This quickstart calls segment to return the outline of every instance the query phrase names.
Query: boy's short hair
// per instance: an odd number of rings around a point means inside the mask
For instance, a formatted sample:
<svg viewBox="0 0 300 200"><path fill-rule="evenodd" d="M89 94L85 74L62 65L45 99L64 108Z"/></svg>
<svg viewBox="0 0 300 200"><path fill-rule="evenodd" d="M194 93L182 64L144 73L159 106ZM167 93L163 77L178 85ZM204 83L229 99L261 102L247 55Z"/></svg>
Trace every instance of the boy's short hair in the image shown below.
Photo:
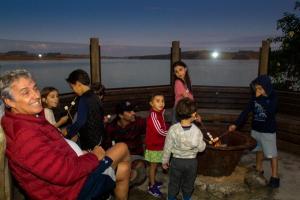
<svg viewBox="0 0 300 200"><path fill-rule="evenodd" d="M176 116L178 120L181 120L190 118L192 114L196 112L197 111L197 107L196 102L187 97L185 97L178 101L177 105L176 106Z"/></svg>
<svg viewBox="0 0 300 200"><path fill-rule="evenodd" d="M164 94L161 92L155 92L151 94L149 98L149 102L150 102L155 98L153 97L159 96L163 96L164 98Z"/></svg>
<svg viewBox="0 0 300 200"><path fill-rule="evenodd" d="M90 79L88 73L83 70L79 69L78 69L76 70L75 70L69 74L68 78L66 80L68 83L75 84L76 82L77 81L83 84L84 85L89 86L90 84Z"/></svg>

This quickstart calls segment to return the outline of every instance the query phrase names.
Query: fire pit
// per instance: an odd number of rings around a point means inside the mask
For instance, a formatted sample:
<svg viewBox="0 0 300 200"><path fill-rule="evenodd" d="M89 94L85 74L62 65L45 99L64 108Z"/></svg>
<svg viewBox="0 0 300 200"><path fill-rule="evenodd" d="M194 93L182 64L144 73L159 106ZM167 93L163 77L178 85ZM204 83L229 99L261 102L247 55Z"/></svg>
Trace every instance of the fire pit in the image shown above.
<svg viewBox="0 0 300 200"><path fill-rule="evenodd" d="M198 154L198 174L215 177L224 176L228 176L232 173L239 162L241 157L245 150L250 150L254 148L256 144L256 141L250 135L236 131L225 135L222 134L222 131L227 130L223 127L207 127L208 131L215 137L216 137L222 135L220 139L223 145L216 147L211 145L207 143L206 151ZM207 130L201 129L205 136Z"/></svg>

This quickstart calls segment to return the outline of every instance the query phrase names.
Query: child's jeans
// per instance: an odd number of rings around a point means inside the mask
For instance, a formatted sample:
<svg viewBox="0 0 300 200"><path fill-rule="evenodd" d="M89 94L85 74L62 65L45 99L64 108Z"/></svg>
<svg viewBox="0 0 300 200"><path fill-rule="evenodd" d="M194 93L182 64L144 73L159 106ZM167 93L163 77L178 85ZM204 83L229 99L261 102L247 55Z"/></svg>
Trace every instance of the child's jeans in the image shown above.
<svg viewBox="0 0 300 200"><path fill-rule="evenodd" d="M194 184L197 174L197 170L198 162L196 158L188 159L178 158L174 158L174 156L171 160L170 167L170 173L168 189L168 199L172 199L176 197L180 190L182 191L182 196L183 194L184 199L189 199L192 195L194 188Z"/></svg>

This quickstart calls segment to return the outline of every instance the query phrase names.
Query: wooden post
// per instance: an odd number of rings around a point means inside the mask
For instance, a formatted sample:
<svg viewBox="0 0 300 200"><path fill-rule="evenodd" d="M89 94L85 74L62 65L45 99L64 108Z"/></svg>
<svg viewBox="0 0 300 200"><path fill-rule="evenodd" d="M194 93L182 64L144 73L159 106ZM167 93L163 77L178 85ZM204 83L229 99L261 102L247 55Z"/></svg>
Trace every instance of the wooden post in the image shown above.
<svg viewBox="0 0 300 200"><path fill-rule="evenodd" d="M174 63L181 60L181 53L180 42L178 41L172 41L171 53L170 60L171 58L170 63L170 85L172 85L173 81L173 69L172 67L173 63Z"/></svg>
<svg viewBox="0 0 300 200"><path fill-rule="evenodd" d="M262 43L262 47L260 49L260 57L259 62L258 75L264 75L268 74L269 55L270 49L270 42L266 40L263 40Z"/></svg>
<svg viewBox="0 0 300 200"><path fill-rule="evenodd" d="M99 82L101 83L101 60L100 52L99 39L97 38L90 38L90 69L91 83Z"/></svg>

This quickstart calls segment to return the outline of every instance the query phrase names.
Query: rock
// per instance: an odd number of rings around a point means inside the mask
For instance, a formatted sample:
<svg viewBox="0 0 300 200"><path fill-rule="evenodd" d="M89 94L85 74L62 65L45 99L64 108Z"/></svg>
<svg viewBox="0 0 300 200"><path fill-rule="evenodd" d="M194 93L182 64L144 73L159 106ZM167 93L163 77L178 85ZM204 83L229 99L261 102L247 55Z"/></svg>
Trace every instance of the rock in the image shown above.
<svg viewBox="0 0 300 200"><path fill-rule="evenodd" d="M235 170L235 171L231 176L223 177L217 177L199 176L197 177L195 182L196 188L202 191L204 191L217 198L222 199L225 197L228 197L236 193L248 192L248 188L244 183L243 178L245 173L243 173L245 169L239 168Z"/></svg>
<svg viewBox="0 0 300 200"><path fill-rule="evenodd" d="M246 173L244 181L246 185L247 185L251 188L258 188L264 186L266 186L268 182L266 178L260 173L255 170L250 170Z"/></svg>

